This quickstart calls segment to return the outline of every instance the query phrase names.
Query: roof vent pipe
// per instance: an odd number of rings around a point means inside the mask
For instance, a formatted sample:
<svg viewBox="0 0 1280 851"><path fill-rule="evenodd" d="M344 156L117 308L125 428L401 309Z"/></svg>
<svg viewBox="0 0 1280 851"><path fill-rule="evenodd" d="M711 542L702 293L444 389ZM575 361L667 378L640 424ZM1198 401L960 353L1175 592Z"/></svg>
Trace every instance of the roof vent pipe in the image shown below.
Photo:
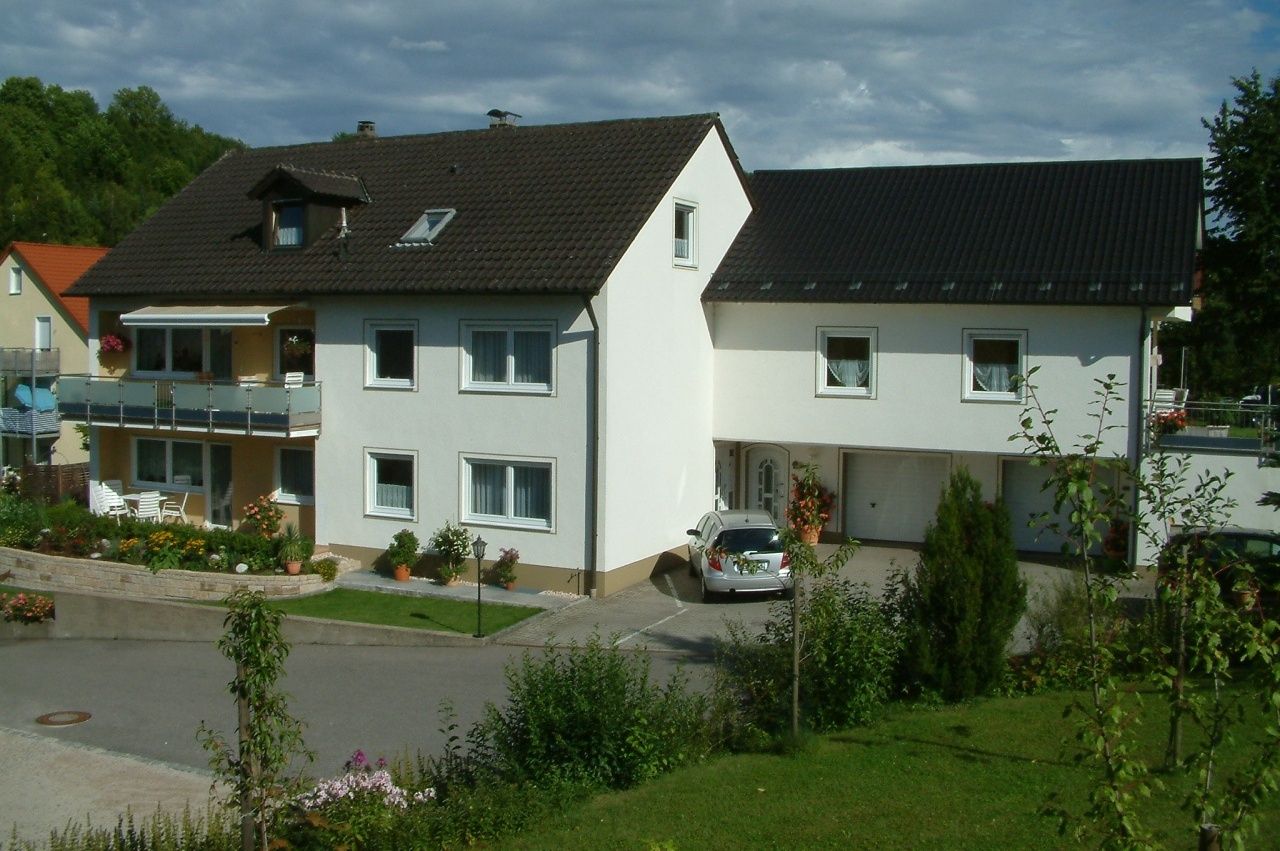
<svg viewBox="0 0 1280 851"><path fill-rule="evenodd" d="M371 120L358 120L355 135L360 138L373 138L377 136L376 127L376 123Z"/></svg>

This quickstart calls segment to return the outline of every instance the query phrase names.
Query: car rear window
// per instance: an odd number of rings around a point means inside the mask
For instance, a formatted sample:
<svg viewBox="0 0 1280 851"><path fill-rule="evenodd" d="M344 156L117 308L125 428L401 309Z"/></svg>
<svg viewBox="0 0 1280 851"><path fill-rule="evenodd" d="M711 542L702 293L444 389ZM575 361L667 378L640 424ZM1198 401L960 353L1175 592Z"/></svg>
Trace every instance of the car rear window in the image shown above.
<svg viewBox="0 0 1280 851"><path fill-rule="evenodd" d="M743 528L726 530L718 537L715 545L728 551L737 553L748 552L777 553L782 551L782 544L777 530L770 528Z"/></svg>

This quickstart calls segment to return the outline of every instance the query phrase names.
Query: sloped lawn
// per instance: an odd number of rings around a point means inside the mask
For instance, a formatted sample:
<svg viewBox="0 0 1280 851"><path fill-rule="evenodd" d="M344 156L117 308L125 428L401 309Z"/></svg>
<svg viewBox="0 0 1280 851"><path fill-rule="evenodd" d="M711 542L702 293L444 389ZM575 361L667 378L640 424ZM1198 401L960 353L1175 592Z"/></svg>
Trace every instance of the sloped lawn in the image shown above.
<svg viewBox="0 0 1280 851"><path fill-rule="evenodd" d="M473 634L476 626L476 604L441 598L409 596L338 588L323 594L290 600L273 601L272 605L291 615L332 619L379 625L436 630ZM487 603L482 606L483 634L489 635L540 612L539 608Z"/></svg>
<svg viewBox="0 0 1280 851"><path fill-rule="evenodd" d="M871 727L820 738L813 749L791 756L752 755L728 757L671 774L636 790L597 797L568 813L557 823L493 846L506 849L719 849L871 848L958 849L1096 847L1096 841L1082 845L1058 835L1056 818L1036 814L1054 792L1072 812L1083 812L1090 772L1073 764L1061 743L1075 721L1061 719L1067 696L1061 694L989 700L937 710L899 708ZM1169 778L1171 788L1140 805L1144 822L1158 829L1160 842L1169 848L1195 848L1192 819L1177 807L1186 778ZM1164 723L1158 695L1147 695L1143 753L1153 759L1162 752ZM1268 848L1280 832L1280 801L1271 800L1259 835L1250 839L1249 848Z"/></svg>

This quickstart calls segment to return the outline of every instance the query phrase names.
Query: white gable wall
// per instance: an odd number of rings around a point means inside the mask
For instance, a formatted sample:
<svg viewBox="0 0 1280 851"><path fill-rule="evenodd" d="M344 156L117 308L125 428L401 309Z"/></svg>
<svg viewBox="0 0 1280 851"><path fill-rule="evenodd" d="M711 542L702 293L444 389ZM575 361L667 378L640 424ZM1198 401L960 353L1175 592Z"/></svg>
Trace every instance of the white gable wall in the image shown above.
<svg viewBox="0 0 1280 851"><path fill-rule="evenodd" d="M714 505L714 451L711 437L713 357L708 318L699 297L750 211L749 201L718 133L712 129L637 236L596 302L602 329L602 374L606 377L601 400L601 536L598 560L599 570L610 570L644 559L686 542L685 530ZM677 200L697 204L697 269L681 268L673 264L674 205Z"/></svg>

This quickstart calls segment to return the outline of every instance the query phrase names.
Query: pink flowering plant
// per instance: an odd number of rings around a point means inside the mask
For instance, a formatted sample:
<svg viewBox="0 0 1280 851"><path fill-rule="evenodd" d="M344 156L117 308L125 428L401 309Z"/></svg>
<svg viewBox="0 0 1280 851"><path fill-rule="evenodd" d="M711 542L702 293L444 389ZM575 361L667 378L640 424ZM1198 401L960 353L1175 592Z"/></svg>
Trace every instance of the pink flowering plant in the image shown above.
<svg viewBox="0 0 1280 851"><path fill-rule="evenodd" d="M129 342L124 337L111 333L102 335L99 339L99 352L103 355L109 355L126 351Z"/></svg>
<svg viewBox="0 0 1280 851"><path fill-rule="evenodd" d="M2 612L4 621L26 624L36 624L52 619L54 615L54 604L52 599L39 595L28 595L20 591L11 598L6 593L0 593L0 612Z"/></svg>
<svg viewBox="0 0 1280 851"><path fill-rule="evenodd" d="M264 495L247 504L242 510L246 532L255 532L265 538L272 538L279 532L284 513L276 501Z"/></svg>
<svg viewBox="0 0 1280 851"><path fill-rule="evenodd" d="M299 814L292 827L326 847L352 847L354 840L370 841L377 836L388 836L395 833L398 817L412 807L435 802L436 794L432 787L411 794L396 784L382 756L372 764L361 750L357 750L345 764L343 775L320 781L316 786L294 799Z"/></svg>

